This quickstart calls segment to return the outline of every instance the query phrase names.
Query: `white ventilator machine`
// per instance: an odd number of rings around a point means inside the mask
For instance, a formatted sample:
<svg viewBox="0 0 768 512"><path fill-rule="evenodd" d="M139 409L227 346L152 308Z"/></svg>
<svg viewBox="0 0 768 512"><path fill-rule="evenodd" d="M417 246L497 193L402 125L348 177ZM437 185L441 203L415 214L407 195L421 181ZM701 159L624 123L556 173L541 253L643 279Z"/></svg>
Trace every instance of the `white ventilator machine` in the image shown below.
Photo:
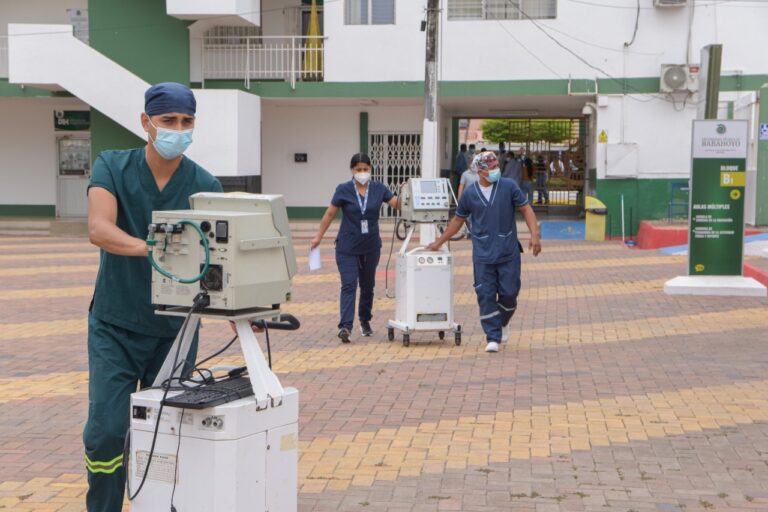
<svg viewBox="0 0 768 512"><path fill-rule="evenodd" d="M201 193L191 196L191 210L153 212L148 245L153 244L152 300L164 314L189 315L187 328L180 332L152 387L131 395L129 463L126 468L131 496L144 484L132 501L131 512L190 512L295 512L297 508L298 452L298 390L283 387L270 369L251 327L251 321L279 317L279 305L291 299L291 280L297 269L283 196L250 194ZM197 408L168 404L183 398L184 390L164 390L163 383L182 374L181 364L174 364L177 347L180 343L178 362L184 360L201 316L234 321L250 380L247 396L209 407ZM193 298L202 291L210 302L207 306L190 312ZM185 283L176 278L201 275L199 282ZM209 258L205 259L205 247L200 238L206 237ZM201 381L198 391L207 389Z"/></svg>
<svg viewBox="0 0 768 512"><path fill-rule="evenodd" d="M412 333L418 331L436 331L440 339L444 339L446 331L453 331L456 345L461 344L461 325L454 323L453 300L453 258L446 244L437 252L427 251L425 247L408 248L416 225L425 223L442 224L448 222L451 203L453 195L449 180L444 178L411 178L400 194L401 202L400 215L410 226L396 258L395 319L388 322L388 340L394 340L396 330L402 331L403 346L409 346Z"/></svg>

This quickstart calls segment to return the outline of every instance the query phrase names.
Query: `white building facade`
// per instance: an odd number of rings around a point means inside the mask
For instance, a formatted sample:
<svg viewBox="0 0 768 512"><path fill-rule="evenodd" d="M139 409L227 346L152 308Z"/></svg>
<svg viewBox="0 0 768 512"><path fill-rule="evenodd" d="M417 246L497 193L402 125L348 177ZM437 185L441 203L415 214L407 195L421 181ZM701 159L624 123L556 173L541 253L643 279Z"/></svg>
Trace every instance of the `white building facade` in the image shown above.
<svg viewBox="0 0 768 512"><path fill-rule="evenodd" d="M198 126L190 156L233 187L285 195L292 217L318 217L328 204L336 184L347 179L351 154L367 150L374 159L376 176L390 183L421 173L425 32L420 31L427 0L326 0L317 4L322 26L322 45L307 37L312 0L212 0L118 3L101 0L71 0L64 9L57 0L0 3L0 155L0 215L82 216L87 169L80 175L63 169L86 143L66 142L85 138L94 154L104 148L140 146L142 134L136 128L146 84L168 80L191 84L199 98ZM677 6L656 6L657 0L441 0L438 63L438 152L441 169L450 169L458 143L458 120L469 118L577 119L584 137L585 189L617 212L622 195L634 221L666 218L673 187L689 178L691 126L699 99L697 78L701 47L714 43L723 45L719 118L747 119L751 125L747 222L768 225L768 140L760 141L760 125L768 122L768 101L760 101L768 79L768 63L760 44L768 18L768 4L754 1L681 0ZM78 126L76 112L90 112L87 130L65 130L56 119L66 119ZM671 64L677 70L662 81Z"/></svg>

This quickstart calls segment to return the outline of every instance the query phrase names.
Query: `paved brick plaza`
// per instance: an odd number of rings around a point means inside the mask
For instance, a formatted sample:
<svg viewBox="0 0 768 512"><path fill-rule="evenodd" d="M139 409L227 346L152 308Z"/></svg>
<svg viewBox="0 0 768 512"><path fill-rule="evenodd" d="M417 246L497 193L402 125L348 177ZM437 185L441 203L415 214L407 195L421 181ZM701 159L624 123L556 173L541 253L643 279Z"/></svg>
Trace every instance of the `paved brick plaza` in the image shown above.
<svg viewBox="0 0 768 512"><path fill-rule="evenodd" d="M472 290L469 242L454 243L456 258L456 316L466 330L462 346L429 340L433 335L415 334L410 347L386 341L385 321L393 314L393 302L385 298L382 257L372 338L354 337L350 346L342 346L336 337L338 281L329 243L324 244L324 269L310 275L301 256L294 290L295 302L285 308L303 321L300 332L273 334L274 362L283 384L301 390L300 511L621 511L768 510L768 320L766 299L666 297L661 290L665 280L685 272L685 258L627 249L616 243L546 242L540 258L524 257L522 294L510 342L497 354L485 354ZM85 477L80 436L87 406L86 312L97 267L98 251L82 238L0 238L0 274L4 286L0 306L0 511L84 511ZM224 322L205 322L200 353L210 353L232 335ZM298 255L306 255L306 237L296 241ZM236 349L224 359L238 358Z"/></svg>

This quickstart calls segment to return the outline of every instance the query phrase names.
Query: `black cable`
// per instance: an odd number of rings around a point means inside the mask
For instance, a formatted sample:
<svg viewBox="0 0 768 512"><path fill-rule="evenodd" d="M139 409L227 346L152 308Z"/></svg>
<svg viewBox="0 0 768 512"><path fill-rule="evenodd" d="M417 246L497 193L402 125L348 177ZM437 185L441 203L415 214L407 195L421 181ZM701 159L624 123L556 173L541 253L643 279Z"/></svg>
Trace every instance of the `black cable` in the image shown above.
<svg viewBox="0 0 768 512"><path fill-rule="evenodd" d="M159 429L159 425L162 417L162 412L176 371L185 361L178 363L178 359L186 330L190 319L193 313L198 309L206 306L205 302L210 300L207 295L201 293L197 295L193 301L193 306L186 315L180 331L179 340L173 362L170 377L160 386L165 388L159 407L151 445L143 476L138 488L135 493L131 495L130 488L130 470L125 463L130 461L130 425L126 438L123 457L126 468L126 480L127 492L129 501L134 500L138 496L142 489L148 475L153 457Z"/></svg>
<svg viewBox="0 0 768 512"><path fill-rule="evenodd" d="M174 464L174 468L175 472L178 471L178 464L180 448L181 440L182 439L181 434L185 409L182 409L180 417L178 433L178 440L175 460ZM178 478L176 474L174 476L170 506L171 512L177 512L174 503L175 492L177 484Z"/></svg>
<svg viewBox="0 0 768 512"><path fill-rule="evenodd" d="M640 11L640 0L637 0L637 9L635 22L633 35L630 41L624 43L624 48L628 48L634 43L638 31Z"/></svg>
<svg viewBox="0 0 768 512"><path fill-rule="evenodd" d="M267 347L269 368L272 369L272 363L271 348L269 334L269 328L265 321L263 329L264 328Z"/></svg>
<svg viewBox="0 0 768 512"><path fill-rule="evenodd" d="M195 369L199 369L201 365L205 363L218 356L224 352L239 338L236 334L223 348L210 356L202 360L196 364Z"/></svg>

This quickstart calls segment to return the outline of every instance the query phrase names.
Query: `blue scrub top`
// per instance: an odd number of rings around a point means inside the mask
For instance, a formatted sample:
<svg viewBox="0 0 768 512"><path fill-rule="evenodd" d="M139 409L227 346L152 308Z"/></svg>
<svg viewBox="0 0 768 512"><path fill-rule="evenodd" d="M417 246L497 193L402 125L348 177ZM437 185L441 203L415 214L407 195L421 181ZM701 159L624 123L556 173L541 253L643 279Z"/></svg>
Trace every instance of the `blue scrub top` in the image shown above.
<svg viewBox="0 0 768 512"><path fill-rule="evenodd" d="M527 198L514 181L508 178L501 177L494 185L491 193L490 200L486 200L480 188L479 180L465 189L459 200L455 214L465 219L471 215L472 219L470 230L472 236L473 250L473 260L478 263L500 263L519 258L520 252L516 229L515 210L529 203Z"/></svg>
<svg viewBox="0 0 768 512"><path fill-rule="evenodd" d="M128 150L105 151L98 156L93 167L89 188L96 187L107 189L118 201L117 226L131 236L146 239L152 211L189 209L189 195L203 191L220 192L224 190L218 180L190 159L183 157L177 169L163 190L159 191L145 158L144 148ZM184 319L173 317L155 315L155 307L151 303L151 267L147 257L133 257L113 255L102 250L91 313L96 319L142 334L163 337L175 337Z"/></svg>
<svg viewBox="0 0 768 512"><path fill-rule="evenodd" d="M336 250L342 253L354 255L366 254L381 249L381 241L378 223L381 205L390 201L394 196L391 190L381 182L375 181L369 181L368 188L368 199L365 213L361 212L360 205L357 198L358 194L353 180L338 185L330 204L342 210L342 221L336 241ZM361 222L364 218L368 222L368 234L363 234L361 230ZM361 203L365 201L364 196L359 196Z"/></svg>

